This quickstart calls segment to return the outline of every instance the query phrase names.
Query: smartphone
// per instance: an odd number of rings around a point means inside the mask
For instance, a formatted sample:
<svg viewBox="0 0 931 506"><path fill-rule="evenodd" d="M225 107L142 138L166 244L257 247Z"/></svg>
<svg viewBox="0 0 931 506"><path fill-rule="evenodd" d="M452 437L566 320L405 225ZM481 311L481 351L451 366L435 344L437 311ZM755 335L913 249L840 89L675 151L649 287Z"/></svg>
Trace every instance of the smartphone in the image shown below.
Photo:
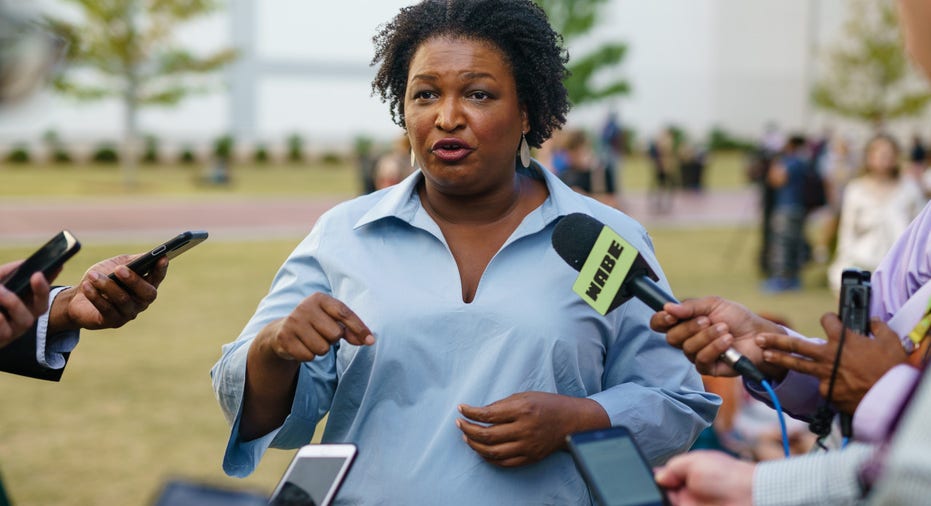
<svg viewBox="0 0 931 506"><path fill-rule="evenodd" d="M80 250L81 244L69 231L65 230L60 232L30 256L14 271L0 280L5 287L18 295L25 300L31 293L30 277L36 272L41 272L48 278L50 274L57 270L69 259Z"/></svg>
<svg viewBox="0 0 931 506"><path fill-rule="evenodd" d="M567 442L569 450L596 503L602 506L659 506L668 504L664 492L655 482L651 466L626 427L616 426L611 428L581 432L568 435Z"/></svg>
<svg viewBox="0 0 931 506"><path fill-rule="evenodd" d="M158 496L150 506L267 506L268 502L264 494L258 492L229 489L206 483L202 483L181 479L172 479L164 484Z"/></svg>
<svg viewBox="0 0 931 506"><path fill-rule="evenodd" d="M269 506L326 506L330 505L349 470L357 452L357 447L349 442L339 444L312 444L301 447L296 454L270 497Z"/></svg>
<svg viewBox="0 0 931 506"><path fill-rule="evenodd" d="M865 336L870 336L870 322L869 318L871 290L871 275L869 271L852 268L843 269L842 275L839 302L839 315L845 327Z"/></svg>
<svg viewBox="0 0 931 506"><path fill-rule="evenodd" d="M161 257L165 256L170 260L207 239L208 235L207 231L186 231L161 244L130 262L127 267L141 276L147 276L155 264ZM119 281L113 272L108 276L115 281Z"/></svg>

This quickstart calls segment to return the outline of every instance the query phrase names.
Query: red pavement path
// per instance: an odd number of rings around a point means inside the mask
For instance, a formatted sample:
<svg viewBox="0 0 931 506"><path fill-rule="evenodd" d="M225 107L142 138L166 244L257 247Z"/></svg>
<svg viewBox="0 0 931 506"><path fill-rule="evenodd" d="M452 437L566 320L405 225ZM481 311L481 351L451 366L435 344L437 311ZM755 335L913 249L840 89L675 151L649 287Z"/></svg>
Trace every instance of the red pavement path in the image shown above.
<svg viewBox="0 0 931 506"><path fill-rule="evenodd" d="M143 197L145 198L96 201L82 200L8 199L0 202L0 245L35 244L49 237L59 230L68 229L85 242L151 242L153 237L169 236L186 229L202 229L210 231L212 238L232 240L257 240L279 237L302 237L322 213L344 199L339 197L309 198L237 198L204 200ZM751 187L741 190L694 195L676 195L671 213L655 216L649 212L645 194L633 194L622 198L622 209L648 227L754 224L758 217L757 194Z"/></svg>

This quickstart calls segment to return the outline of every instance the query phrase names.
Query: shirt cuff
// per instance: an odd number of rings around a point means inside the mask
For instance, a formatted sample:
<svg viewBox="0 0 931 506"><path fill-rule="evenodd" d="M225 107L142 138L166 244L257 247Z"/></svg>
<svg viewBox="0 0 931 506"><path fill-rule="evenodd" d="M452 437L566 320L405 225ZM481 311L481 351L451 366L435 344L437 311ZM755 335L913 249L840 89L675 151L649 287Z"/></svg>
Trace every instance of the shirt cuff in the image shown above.
<svg viewBox="0 0 931 506"><path fill-rule="evenodd" d="M48 337L48 321L51 308L55 297L69 287L57 287L50 290L49 301L49 309L38 318L36 336L36 362L47 369L62 369L66 363L64 355L75 348L79 340L79 330L61 332Z"/></svg>
<svg viewBox="0 0 931 506"><path fill-rule="evenodd" d="M856 409L853 419L854 434L857 440L869 442L881 442L888 432L890 425L898 413L910 389L920 375L918 370L906 364L900 364L887 371L867 392Z"/></svg>

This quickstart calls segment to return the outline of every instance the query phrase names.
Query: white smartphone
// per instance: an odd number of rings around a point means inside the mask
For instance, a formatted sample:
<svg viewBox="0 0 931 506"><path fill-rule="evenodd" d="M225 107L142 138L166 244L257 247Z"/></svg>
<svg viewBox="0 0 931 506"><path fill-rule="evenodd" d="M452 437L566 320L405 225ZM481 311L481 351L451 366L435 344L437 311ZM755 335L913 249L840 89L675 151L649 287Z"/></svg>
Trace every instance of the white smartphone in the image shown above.
<svg viewBox="0 0 931 506"><path fill-rule="evenodd" d="M294 457L270 498L269 506L326 506L330 505L349 470L357 452L357 447L349 442L342 444L312 444L301 447Z"/></svg>

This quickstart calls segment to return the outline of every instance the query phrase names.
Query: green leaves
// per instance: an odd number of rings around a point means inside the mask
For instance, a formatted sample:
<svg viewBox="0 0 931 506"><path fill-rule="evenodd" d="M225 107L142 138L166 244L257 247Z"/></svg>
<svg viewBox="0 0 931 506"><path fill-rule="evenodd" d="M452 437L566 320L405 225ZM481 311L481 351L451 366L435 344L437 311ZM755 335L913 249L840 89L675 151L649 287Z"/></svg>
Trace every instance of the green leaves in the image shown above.
<svg viewBox="0 0 931 506"><path fill-rule="evenodd" d="M210 13L217 7L217 2L210 0L64 0L79 11L80 17L47 17L46 21L55 32L69 41L67 67L54 81L55 89L80 100L97 100L113 96L121 96L137 105L175 105L189 95L206 91L211 87L204 85L204 76L220 69L235 60L236 52L232 49L224 49L200 56L177 45L172 34L179 25Z"/></svg>
<svg viewBox="0 0 931 506"><path fill-rule="evenodd" d="M626 45L619 42L608 42L578 56L574 51L570 51L570 60L567 67L571 73L565 82L571 104L576 105L597 101L608 97L627 94L631 91L628 81L616 75L626 53ZM535 0L538 5L543 8L555 30L562 35L567 45L576 40L584 39L592 30L599 21L598 16L609 0Z"/></svg>
<svg viewBox="0 0 931 506"><path fill-rule="evenodd" d="M844 38L840 40L827 52L825 69L820 80L813 86L811 98L816 106L841 116L866 121L876 125L899 118L915 116L923 112L931 100L931 93L924 91L925 87L913 78L903 47L894 4L881 0L858 0L850 4L850 15L844 26Z"/></svg>

